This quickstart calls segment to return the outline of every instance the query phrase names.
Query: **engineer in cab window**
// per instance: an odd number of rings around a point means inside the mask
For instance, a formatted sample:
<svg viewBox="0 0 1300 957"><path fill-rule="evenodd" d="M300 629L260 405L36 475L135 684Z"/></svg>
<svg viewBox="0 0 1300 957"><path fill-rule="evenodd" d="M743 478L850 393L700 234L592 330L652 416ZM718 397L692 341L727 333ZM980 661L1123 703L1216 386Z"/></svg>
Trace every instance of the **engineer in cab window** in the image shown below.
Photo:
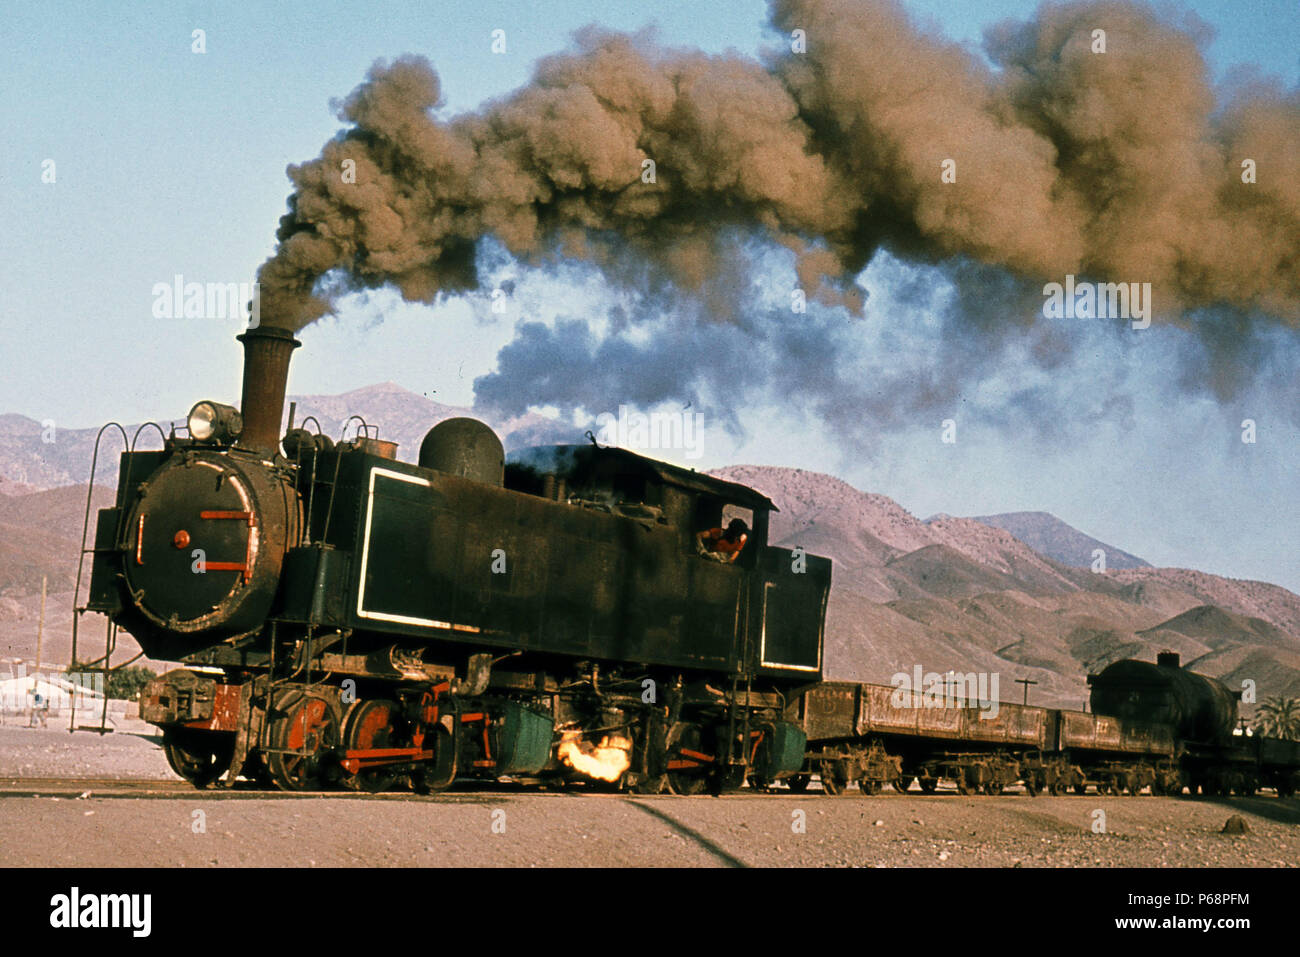
<svg viewBox="0 0 1300 957"><path fill-rule="evenodd" d="M697 549L701 555L708 559L724 563L735 563L748 539L749 528L742 519L736 518L731 521L725 530L719 527L697 532Z"/></svg>

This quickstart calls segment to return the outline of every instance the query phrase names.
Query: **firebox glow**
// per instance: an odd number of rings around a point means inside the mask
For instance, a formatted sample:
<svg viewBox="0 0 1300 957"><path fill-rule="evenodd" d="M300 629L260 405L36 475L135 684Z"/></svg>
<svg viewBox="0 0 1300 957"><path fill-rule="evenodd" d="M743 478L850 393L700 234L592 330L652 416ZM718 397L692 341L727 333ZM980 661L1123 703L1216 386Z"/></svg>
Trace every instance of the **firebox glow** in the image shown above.
<svg viewBox="0 0 1300 957"><path fill-rule="evenodd" d="M580 731L566 731L563 736L557 752L560 759L565 765L588 777L614 783L627 771L631 764L630 755L632 741L625 736L617 734L602 737L598 746L584 740Z"/></svg>

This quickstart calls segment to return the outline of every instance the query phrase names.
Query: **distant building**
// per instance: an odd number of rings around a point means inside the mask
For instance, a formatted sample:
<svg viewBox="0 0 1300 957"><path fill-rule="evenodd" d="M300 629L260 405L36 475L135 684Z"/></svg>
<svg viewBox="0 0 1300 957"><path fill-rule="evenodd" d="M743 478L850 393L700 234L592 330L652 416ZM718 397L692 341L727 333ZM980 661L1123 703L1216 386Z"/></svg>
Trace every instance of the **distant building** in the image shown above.
<svg viewBox="0 0 1300 957"><path fill-rule="evenodd" d="M15 717L21 717L26 724L34 709L43 712L46 718L67 717L70 711L75 711L78 720L88 720L101 714L104 704L104 695L89 679L99 676L87 676L87 682L70 680L66 675L50 671L28 674L20 664L17 669L0 675L0 713L10 725Z"/></svg>

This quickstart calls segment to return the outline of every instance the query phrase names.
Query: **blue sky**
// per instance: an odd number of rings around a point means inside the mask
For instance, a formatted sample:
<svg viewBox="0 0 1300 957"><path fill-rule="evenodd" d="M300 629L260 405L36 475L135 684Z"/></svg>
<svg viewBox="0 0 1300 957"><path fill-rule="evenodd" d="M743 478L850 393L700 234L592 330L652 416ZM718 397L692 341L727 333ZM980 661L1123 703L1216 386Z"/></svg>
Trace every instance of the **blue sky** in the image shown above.
<svg viewBox="0 0 1300 957"><path fill-rule="evenodd" d="M424 53L440 72L449 112L471 109L526 82L536 58L566 48L570 32L592 21L617 30L653 26L665 44L753 54L770 42L763 2L677 3L275 3L253 7L233 3L37 4L7 7L0 42L0 205L6 224L0 235L0 336L6 347L0 408L74 427L160 415L181 416L198 397L236 398L240 368L236 321L154 319L152 286L177 274L201 281L247 281L272 249L274 229L288 191L285 165L311 158L338 126L328 102L354 88L375 58ZM972 430L956 447L937 444L938 423L920 422L868 452L831 448L794 409L755 408L742 417L743 437L716 433L700 466L755 461L834 472L861 488L889 495L922 516L1041 508L1151 561L1275 581L1299 590L1300 462L1294 419L1267 405L1277 393L1248 391L1227 405L1145 387L1146 371L1180 346L1171 332L1147 356L1106 352L1114 346L1098 338L1094 366L1082 359L1066 384L1097 405L1109 390L1122 390L1133 413L1053 441L1050 428ZM454 405L471 403L473 378L491 370L521 315L493 318L480 299L416 308L378 294L305 331L290 383L292 392L338 392L387 379ZM1280 77L1289 89L1300 83L1300 4L1200 0L1170 8L1194 13L1216 31L1207 51L1216 81L1243 67ZM911 0L906 8L938 32L975 47L985 26L1004 18L1026 18L1035 2ZM546 277L520 275L520 302L533 302L535 319L582 301L588 290ZM1261 442L1245 447L1238 439L1242 417L1260 421ZM507 55L491 53L491 30L506 30ZM191 53L193 29L206 30L207 53ZM42 162L56 161L57 182L41 183Z"/></svg>

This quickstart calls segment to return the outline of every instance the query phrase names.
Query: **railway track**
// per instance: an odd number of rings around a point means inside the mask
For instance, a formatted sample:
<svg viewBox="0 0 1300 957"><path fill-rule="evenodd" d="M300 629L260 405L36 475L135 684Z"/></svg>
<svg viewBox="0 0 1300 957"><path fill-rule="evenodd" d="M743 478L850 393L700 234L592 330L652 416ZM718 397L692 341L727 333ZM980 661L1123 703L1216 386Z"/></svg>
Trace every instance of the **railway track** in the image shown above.
<svg viewBox="0 0 1300 957"><path fill-rule="evenodd" d="M43 797L63 799L110 798L152 799L171 799L200 797L204 800L297 800L311 799L446 802L471 801L520 795L630 797L628 793L579 786L546 788L507 782L469 782L432 795L420 795L407 791L392 791L374 794L341 790L287 792L262 787L252 782L239 781L233 788L214 787L198 790L187 782L173 779L123 779L76 777L11 777L0 777L0 799ZM783 789L759 790L746 789L721 796L727 800L763 800L806 797L818 802L830 799L831 795L815 790L802 794ZM888 791L868 796L874 799L898 800L902 798L944 801L959 795L954 787L942 786L936 794L924 794L915 788L904 795ZM1029 798L1023 788L1016 786L999 795L1005 798ZM867 796L852 790L833 798L852 801ZM1086 795L1061 795L1060 798L1096 800L1097 794L1090 792ZM637 800L679 799L683 796L660 795L655 797L635 796ZM697 799L717 800L709 795L691 795Z"/></svg>
<svg viewBox="0 0 1300 957"><path fill-rule="evenodd" d="M540 789L534 786L504 782L470 782L433 795L418 795L405 790L372 794L341 790L288 792L265 788L251 782L240 781L232 788L214 787L198 790L186 781L158 779L121 779L77 777L0 777L0 799L42 797L69 799L102 798L169 799L201 796L203 800L254 799L294 800L299 799L326 799L426 801L472 800L493 796L527 795L626 797L628 793L580 786ZM806 796L819 801L829 796L816 790L802 795L783 789L764 791L746 790L722 795L729 800L757 800ZM908 797L942 799L957 792L924 795L919 791L909 792ZM852 791L840 797L852 800L860 795ZM897 799L902 796L895 793L872 796ZM703 799L711 799L710 795L691 795ZM680 799L674 795L660 795L670 799ZM650 796L636 796L639 801Z"/></svg>

